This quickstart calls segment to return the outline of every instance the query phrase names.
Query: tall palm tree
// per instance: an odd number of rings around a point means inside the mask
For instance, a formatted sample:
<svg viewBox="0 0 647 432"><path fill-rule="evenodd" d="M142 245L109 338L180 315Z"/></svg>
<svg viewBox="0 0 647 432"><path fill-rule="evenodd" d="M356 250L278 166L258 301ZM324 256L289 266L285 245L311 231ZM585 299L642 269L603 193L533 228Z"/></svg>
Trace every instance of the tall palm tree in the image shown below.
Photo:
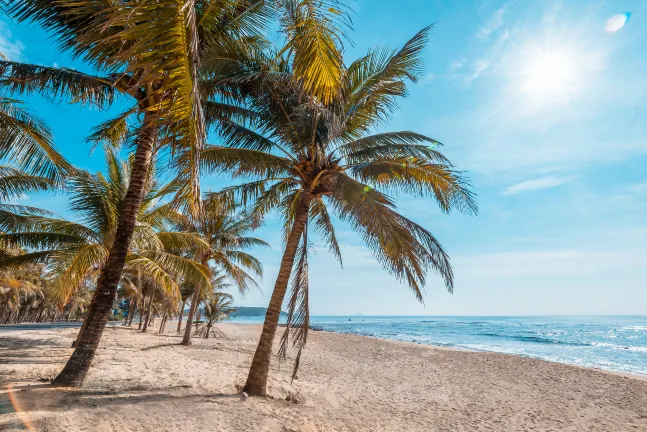
<svg viewBox="0 0 647 432"><path fill-rule="evenodd" d="M467 182L438 150L439 143L429 137L410 131L371 134L374 129L384 124L396 106L397 97L406 96L406 80L416 81L421 73L421 54L429 29L425 28L397 51L376 50L343 68L343 78L332 103L326 105L309 93L300 80L292 75L293 67L289 60L273 63L277 73L266 74L259 80L247 80L248 108L247 124L237 124L238 134L227 134L228 146L209 146L202 154L203 163L210 169L226 171L253 181L226 189L211 196L231 203L238 201L251 206L254 217L261 217L273 209L278 209L285 220L285 249L258 345L244 389L251 395L265 395L272 347L281 309L295 262L292 293L288 302L288 324L280 352L284 355L290 331L294 329L294 342L299 348L295 364L295 373L306 340L309 320L308 303L308 236L311 227L320 233L334 255L341 261L341 252L337 242L329 208L358 232L377 259L389 272L409 286L420 301L428 272L432 269L442 276L449 291L453 290L453 275L448 255L433 235L420 225L398 213L394 200L385 193L402 193L434 198L445 213L455 209L475 213L476 206Z"/></svg>
<svg viewBox="0 0 647 432"><path fill-rule="evenodd" d="M110 310L125 263L129 243L133 233L152 154L156 148L169 146L176 152L187 152L190 156L176 167L184 180L177 198L187 204L194 217L200 214L199 153L206 133L198 81L200 74L212 78L263 43L258 37L277 5L290 20L282 20L287 38L284 50L291 53L299 67L296 71L313 92L329 98L331 84L339 78L337 65L341 57L333 21L328 17L342 14L324 0L172 0L119 2L100 0L55 0L2 0L3 9L19 21L37 22L54 34L63 50L69 50L106 76L96 77L70 70L0 62L0 74L18 91L46 91L57 96L64 93L76 100L104 105L110 103L116 90L135 99L133 108L103 125L95 135L110 140L122 134L127 118L136 115L139 120L133 141L135 152L132 177L112 247L98 282L97 293L86 319L86 326L79 345L54 385L80 386L94 356Z"/></svg>
<svg viewBox="0 0 647 432"><path fill-rule="evenodd" d="M254 276L262 276L262 265L258 259L246 251L249 247L260 246L269 246L264 240L249 236L248 233L257 227L253 218L249 218L244 214L225 211L216 201L206 201L204 208L204 215L198 221L192 220L190 225L184 225L184 229L197 234L202 238L203 242L209 245L209 249L202 250L195 260L205 266L212 266L216 272L229 278L241 292L246 291L250 285L256 286L254 279L247 271L251 271ZM193 292L182 345L191 345L191 328L194 316L198 307L209 287L213 287L214 283L207 285L196 285Z"/></svg>

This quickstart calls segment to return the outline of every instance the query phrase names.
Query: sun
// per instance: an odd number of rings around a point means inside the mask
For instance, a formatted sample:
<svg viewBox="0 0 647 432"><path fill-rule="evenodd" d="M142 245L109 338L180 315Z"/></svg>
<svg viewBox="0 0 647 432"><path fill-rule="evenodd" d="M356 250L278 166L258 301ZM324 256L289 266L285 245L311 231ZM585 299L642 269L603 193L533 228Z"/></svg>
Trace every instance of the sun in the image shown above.
<svg viewBox="0 0 647 432"><path fill-rule="evenodd" d="M563 50L555 49L551 50L545 50L534 53L525 59L522 76L524 92L529 93L542 98L563 98L569 95L575 89L577 82L577 70L572 57L569 53Z"/></svg>

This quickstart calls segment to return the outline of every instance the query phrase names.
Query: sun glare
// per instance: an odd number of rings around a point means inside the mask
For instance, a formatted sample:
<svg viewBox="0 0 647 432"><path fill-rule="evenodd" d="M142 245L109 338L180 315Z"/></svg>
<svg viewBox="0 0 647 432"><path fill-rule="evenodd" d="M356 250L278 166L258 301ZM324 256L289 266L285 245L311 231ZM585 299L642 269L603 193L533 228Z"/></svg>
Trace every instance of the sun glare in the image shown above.
<svg viewBox="0 0 647 432"><path fill-rule="evenodd" d="M543 97L550 97L559 96L564 97L573 90L576 77L576 70L571 57L566 52L554 51L547 51L537 53L527 60L524 73L524 83L523 87L524 91Z"/></svg>

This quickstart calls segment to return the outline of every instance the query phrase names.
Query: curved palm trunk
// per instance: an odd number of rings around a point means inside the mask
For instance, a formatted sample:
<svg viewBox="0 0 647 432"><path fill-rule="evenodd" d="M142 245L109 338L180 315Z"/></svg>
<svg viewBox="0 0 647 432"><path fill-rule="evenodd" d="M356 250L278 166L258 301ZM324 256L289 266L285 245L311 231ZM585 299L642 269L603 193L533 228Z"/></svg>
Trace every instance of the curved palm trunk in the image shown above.
<svg viewBox="0 0 647 432"><path fill-rule="evenodd" d="M144 309L146 305L146 296L147 295L143 294L141 307L140 305L139 310L139 317L138 330L142 330L143 321L145 313Z"/></svg>
<svg viewBox="0 0 647 432"><path fill-rule="evenodd" d="M195 286L194 292L192 296L191 304L188 317L187 318L186 326L184 336L181 344L185 346L190 346L192 342L191 339L191 328L193 324L193 320L196 312L198 303L199 303L202 289L201 285ZM202 265L206 266L208 263L208 257L203 257L200 261Z"/></svg>
<svg viewBox="0 0 647 432"><path fill-rule="evenodd" d="M303 192L288 239L275 285L267 311L261 335L250 369L246 383L243 391L250 395L265 395L272 350L272 345L279 321L281 309L289 281L295 257L301 237L308 220L309 206L311 198L308 193Z"/></svg>
<svg viewBox="0 0 647 432"><path fill-rule="evenodd" d="M84 320L78 334L77 333L77 337L70 347L75 348L78 344L80 342L81 336L83 333L86 326L86 320ZM98 289L95 289L90 303L90 307L93 305L96 300L97 293Z"/></svg>
<svg viewBox="0 0 647 432"><path fill-rule="evenodd" d="M165 312L161 320L160 325L158 332L158 334L160 334L164 333L167 317L166 312Z"/></svg>
<svg viewBox="0 0 647 432"><path fill-rule="evenodd" d="M137 302L135 302L132 312L129 316L129 319L127 325L130 327L132 324L133 319L138 307Z"/></svg>
<svg viewBox="0 0 647 432"><path fill-rule="evenodd" d="M191 337L191 331L193 320L200 297L201 291L201 286L196 286L192 297L190 309L187 318L185 331L183 339L180 345L189 346L192 344Z"/></svg>
<svg viewBox="0 0 647 432"><path fill-rule="evenodd" d="M180 312L178 319L177 333L179 333L181 330L182 321L184 310L186 304L187 298L183 299L183 300Z"/></svg>
<svg viewBox="0 0 647 432"><path fill-rule="evenodd" d="M131 298L128 305L128 314L126 317L123 325L126 326L133 311L134 305L134 298Z"/></svg>
<svg viewBox="0 0 647 432"><path fill-rule="evenodd" d="M153 113L147 112L144 117L143 126L137 139L135 156L132 166L130 181L118 222L115 237L106 264L102 270L97 283L95 300L90 306L88 314L84 322L85 326L74 351L64 368L51 384L55 386L80 387L89 369L97 349L117 292L117 287L122 274L138 214L141 204L149 171L157 129Z"/></svg>
<svg viewBox="0 0 647 432"><path fill-rule="evenodd" d="M147 330L148 326L151 321L151 314L155 312L152 309L152 305L154 296L151 294L146 314L146 319L144 323L142 331L143 333L147 332Z"/></svg>

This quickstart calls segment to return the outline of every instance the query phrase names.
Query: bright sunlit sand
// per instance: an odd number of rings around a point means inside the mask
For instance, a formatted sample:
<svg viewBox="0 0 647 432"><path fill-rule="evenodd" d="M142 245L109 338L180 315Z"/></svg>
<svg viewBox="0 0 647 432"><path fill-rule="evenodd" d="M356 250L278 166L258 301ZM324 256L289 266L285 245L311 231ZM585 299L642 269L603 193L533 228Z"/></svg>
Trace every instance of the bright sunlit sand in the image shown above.
<svg viewBox="0 0 647 432"><path fill-rule="evenodd" d="M290 384L290 363L279 368L274 359L268 388L271 399L250 398L241 402L237 386L243 383L260 329L254 325L225 324L220 326L228 339L196 339L194 346L187 349L176 344L181 339L172 332L164 335L146 334L123 328L108 328L84 389L75 391L58 390L45 387L38 377L46 379L60 369L70 351L68 347L77 332L73 329L12 332L1 334L0 371L4 387L11 382L27 418L42 431L176 431L180 430L239 431L465 431L640 431L647 430L647 381L592 370L508 355L459 351L365 337L324 332L312 332L297 380ZM20 418L9 406L7 393L0 394L1 403L0 430L23 430Z"/></svg>

